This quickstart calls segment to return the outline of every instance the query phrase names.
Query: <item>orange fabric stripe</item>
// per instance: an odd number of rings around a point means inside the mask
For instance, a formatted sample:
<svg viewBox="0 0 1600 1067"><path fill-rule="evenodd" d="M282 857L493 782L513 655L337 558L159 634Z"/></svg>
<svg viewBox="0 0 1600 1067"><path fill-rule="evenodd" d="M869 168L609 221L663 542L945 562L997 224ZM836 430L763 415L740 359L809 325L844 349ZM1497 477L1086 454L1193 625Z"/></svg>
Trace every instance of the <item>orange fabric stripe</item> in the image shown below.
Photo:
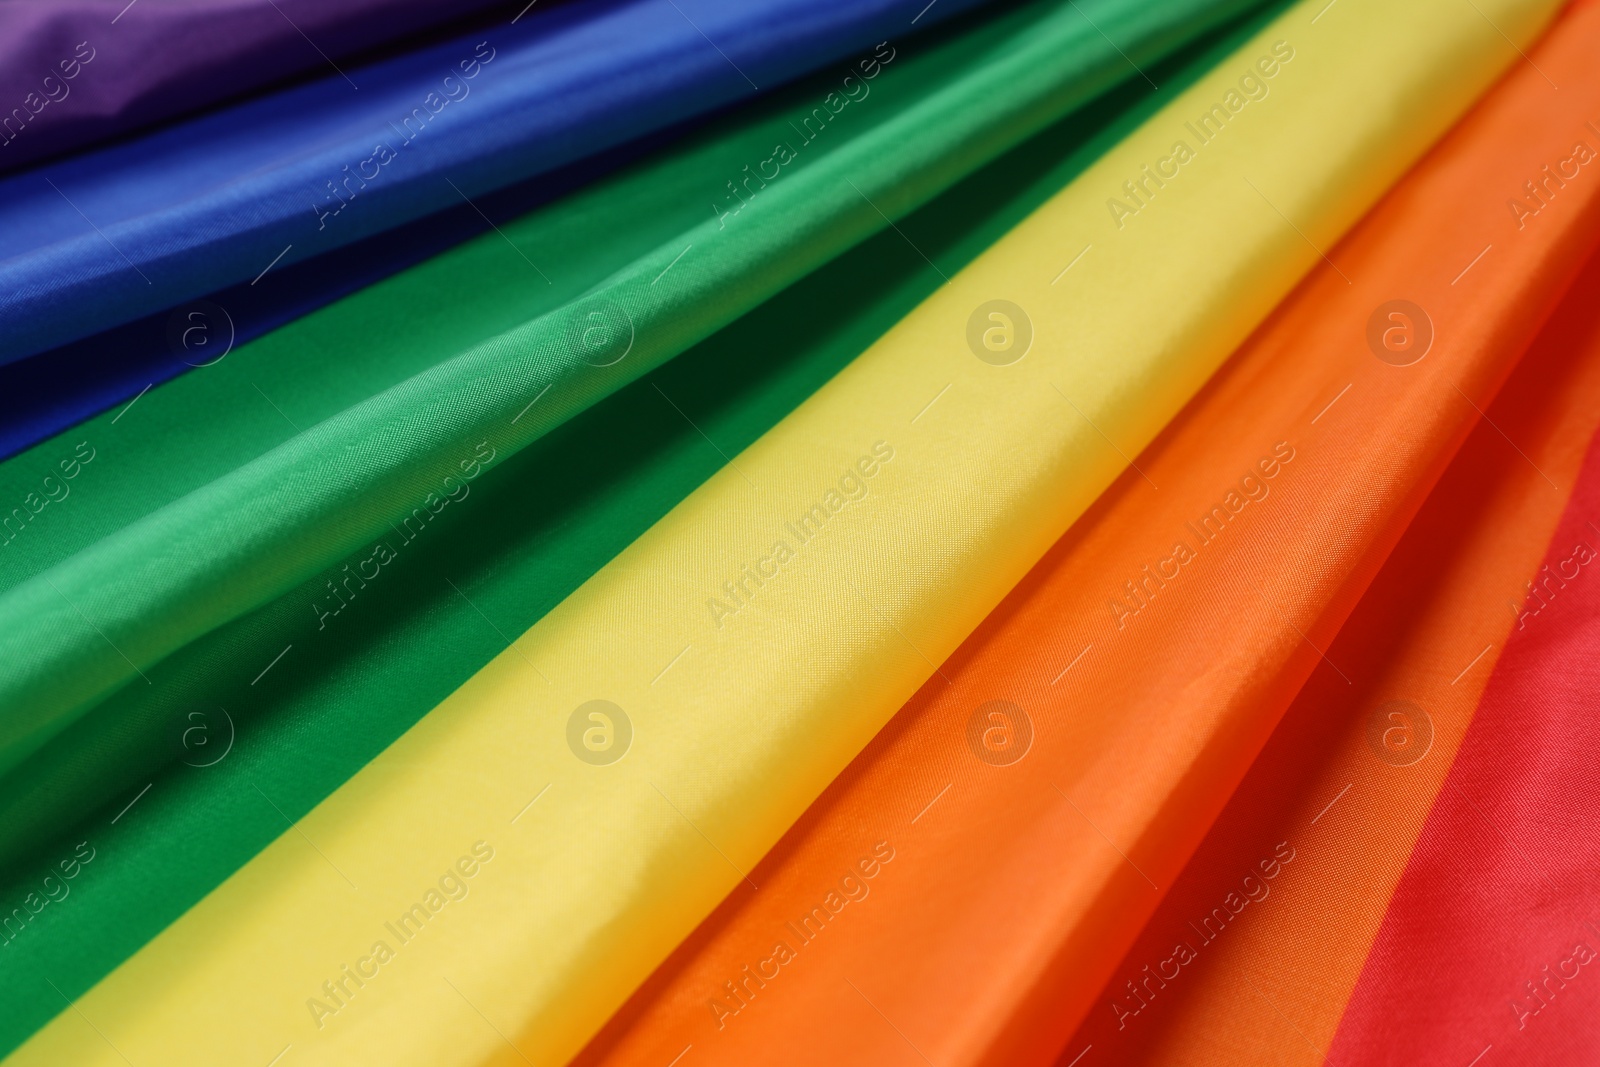
<svg viewBox="0 0 1600 1067"><path fill-rule="evenodd" d="M1097 1063L1216 1065L1255 1063L1321 1065L1397 883L1522 604L1524 583L1538 568L1600 418L1600 262L1593 259L1531 351L1441 481L1327 654L1356 684L1319 671L1300 694L1228 806L1095 1005L1068 1051L1094 1044ZM1145 966L1159 969L1180 941L1203 944L1196 928L1278 842L1286 842L1296 858L1169 982L1143 988ZM1133 980L1149 1002L1119 1030L1115 1002L1137 1010L1125 986Z"/></svg>
<svg viewBox="0 0 1600 1067"><path fill-rule="evenodd" d="M1600 112L1600 74L1587 55L1597 27L1590 11L1567 17L1532 57L1563 86L1559 94L1524 63L1383 202L1075 527L807 813L742 886L652 977L577 1062L663 1065L691 1048L694 1064L874 1061L956 1064L1045 1062L1059 1051L1309 675L1343 675L1320 655L1587 254L1600 219L1599 181L1569 183L1556 207L1518 225L1505 200L1582 135L1587 112ZM1420 304L1432 328L1424 357L1411 365L1402 318Z"/></svg>

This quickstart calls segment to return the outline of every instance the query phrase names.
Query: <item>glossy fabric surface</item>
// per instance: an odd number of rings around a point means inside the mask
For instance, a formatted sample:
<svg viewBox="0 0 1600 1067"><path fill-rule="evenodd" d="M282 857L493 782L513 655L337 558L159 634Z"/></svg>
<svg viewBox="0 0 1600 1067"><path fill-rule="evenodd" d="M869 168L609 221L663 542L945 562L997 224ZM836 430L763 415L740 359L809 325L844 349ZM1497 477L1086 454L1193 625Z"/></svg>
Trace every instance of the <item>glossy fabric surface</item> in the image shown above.
<svg viewBox="0 0 1600 1067"><path fill-rule="evenodd" d="M322 253L741 99L895 36L908 35L918 6L899 0L818 4L787 0L591 0L539 12L449 41L222 109L129 141L0 179L0 362L22 358ZM953 15L976 0L944 0L927 15L929 21Z"/></svg>
<svg viewBox="0 0 1600 1067"><path fill-rule="evenodd" d="M1595 1062L1600 1052L1600 983L1594 980L1600 922L1593 895L1600 854L1592 828L1600 791L1592 760L1600 735L1594 704L1600 687L1600 592L1592 578L1600 547L1600 450L1591 448L1539 567L1518 568L1507 587L1532 580L1500 657L1394 893L1329 1052L1335 1057L1375 1064L1450 1064L1488 1052L1502 1061L1576 1066ZM1558 468L1552 476L1571 486L1574 472ZM1588 412L1600 409L1600 396L1590 389ZM1590 287L1587 310L1593 315L1596 288ZM1585 354L1597 359L1592 333Z"/></svg>
<svg viewBox="0 0 1600 1067"><path fill-rule="evenodd" d="M1570 494L1600 411L1600 324L1595 315L1600 266L1591 260L1536 344L1477 430L1335 641L1320 646L1350 681L1326 669L1314 674L1173 890L1121 964L1069 1050L1092 1044L1117 1063L1198 1064L1337 1062L1440 1062L1433 1057L1520 1056L1563 1063L1582 1050L1583 1027L1560 1023L1528 1029L1545 1044L1520 1048L1512 1004L1523 979L1478 962L1495 929L1520 938L1518 952L1536 952L1535 926L1505 922L1515 914L1565 918L1559 899L1515 905L1477 932L1453 928L1451 948L1429 962L1415 955L1404 965L1417 982L1407 988L1396 961L1373 947L1381 926L1435 938L1462 895L1489 900L1493 866L1423 883L1429 904L1385 918L1392 899L1435 801L1475 805L1482 820L1460 857L1476 869L1487 849L1533 850L1536 843L1483 797L1443 784L1523 607L1524 592ZM1518 255L1569 227L1594 226L1594 193L1583 179L1544 189L1550 200L1534 201L1523 185L1572 158L1576 143L1597 144L1589 118L1600 106L1587 54L1600 23L1594 3L1575 4L1483 110L1519 94L1524 118L1508 111L1499 143L1509 160L1527 151L1522 175L1485 167L1476 180L1480 203L1461 217L1502 215L1504 233L1462 259L1451 288L1464 300L1495 304L1511 300L1520 264L1494 262L1508 251ZM1282 841L1298 856L1267 898L1237 895L1240 875ZM1526 783L1545 774L1542 761L1509 744L1496 750L1502 779ZM1555 813L1575 803L1564 789L1535 811L1548 822L1543 848L1564 831L1572 844L1584 836ZM1178 943L1203 947L1179 979L1163 984ZM1361 1025L1340 1027L1358 979L1369 986ZM1478 1000L1448 991L1468 974ZM1364 970L1389 974L1383 983L1362 978ZM1232 891L1231 914L1213 914ZM1460 331L1440 324L1440 342Z"/></svg>
<svg viewBox="0 0 1600 1067"><path fill-rule="evenodd" d="M102 0L7 0L0 10L0 169L8 169L200 108L288 76L336 72L336 60L489 6L488 0L460 0L446 7L423 0Z"/></svg>
<svg viewBox="0 0 1600 1067"><path fill-rule="evenodd" d="M745 140L687 156L660 175L635 175L618 195L634 221L596 240L588 211L608 209L604 197L566 206L541 231L572 251L551 281L521 247L494 291L480 291L478 269L462 272L450 258L384 289L363 293L325 343L356 347L385 367L376 389L348 382L343 406L319 397L320 425L283 414L259 382L235 380L243 399L280 441L285 427L299 431L273 451L257 448L162 507L100 520L97 542L81 533L26 544L61 561L45 576L18 556L1 562L32 579L12 587L0 604L33 620L0 691L27 711L5 722L0 765L13 765L106 694L202 634L285 592L403 518L492 430L496 449L511 453L789 284L982 162L1127 74L1126 59L1071 8L1046 14L1030 7L1010 23L1002 23L958 82L931 89L960 59L952 50L876 93L900 103L857 137L834 137L874 112L844 110L824 122L843 75L745 129ZM738 176L773 157L772 140L788 133L800 146L787 173L751 205L725 191L721 217L697 207L693 195L709 173ZM1136 5L1106 6L1151 48L1166 47L1172 27L1204 24L1236 7L1190 3L1153 15ZM371 318L437 301L443 292L473 296L482 313L438 315L419 346L416 323L374 323ZM882 46L855 61L877 76L893 68L894 46ZM398 352L378 350L373 340L379 331L401 338ZM266 342L293 351L301 336L297 330ZM826 124L815 146L794 131ZM350 356L317 374L340 377ZM304 394L312 382L296 377L289 387ZM863 96L875 85L851 77ZM656 285L671 270L677 285ZM388 369L410 364L409 378Z"/></svg>
<svg viewBox="0 0 1600 1067"><path fill-rule="evenodd" d="M1594 97L1577 91L1557 99L1533 68L1516 69L1353 233L1051 553L808 812L743 885L649 981L578 1061L583 1064L652 1064L689 1045L709 1063L893 1057L906 1040L936 1063L1070 1062L1092 1044L1095 1056L1141 1063L1133 1036L1153 1027L1127 990L1101 990L1307 677L1344 695L1349 684L1320 654L1479 415L1473 406L1495 392L1594 243L1600 218L1586 194L1544 228L1520 233L1496 192L1562 142ZM1394 291L1406 291L1429 310L1434 340L1421 360L1350 343ZM1534 55L1578 89L1590 26L1568 19ZM1234 1042L1232 1062L1271 1062L1271 1054L1239 1055L1238 1015L1213 1002L1198 1017ZM1160 910L1149 928L1167 941L1114 984L1173 954L1174 923ZM864 879L855 868L879 839L893 845L896 857ZM1258 857L1227 853L1231 879L1272 855L1273 837ZM1463 278L1459 273L1491 239L1500 257ZM1197 1049L1174 1041L1179 1063ZM1549 436L1567 440L1571 419Z"/></svg>
<svg viewBox="0 0 1600 1067"><path fill-rule="evenodd" d="M148 389L192 370L203 369L246 344L342 298L494 229L491 218L508 230L521 215L603 177L690 132L678 125L524 182L293 265L276 267L263 276L20 360L0 364L0 457L9 458L102 412L123 406Z"/></svg>
<svg viewBox="0 0 1600 1067"><path fill-rule="evenodd" d="M497 433L490 468L369 584L348 578L373 552L369 542L263 608L206 634L94 708L0 782L5 852L19 894L64 841L63 813L95 814L81 826L101 850L91 877L76 881L72 908L44 911L6 949L19 966L3 972L13 1044L59 1009L55 992L27 977L41 968L60 988L80 993L284 830L284 813L304 814L574 588L921 300L1148 113L1144 82L1094 28L1055 3L1038 3L905 46L871 82L871 100L845 111L784 172L796 195L773 213L796 223L774 244L777 285L792 282L816 256L863 244L752 310L746 237L770 225L759 200L702 243L697 195L764 157L838 85L832 74L804 83L597 187L502 227L509 241L493 234L277 332L89 424L82 436L98 456L0 555L5 581L15 583L265 454L295 433L551 308L661 247L646 280L692 267L712 275L695 313L703 323L745 317L515 456ZM1090 10L1141 66L1163 82L1191 80L1199 72L1156 65L1161 53L1238 8L1199 3ZM900 213L1119 78L1117 93L1009 153L907 218ZM48 445L0 467L8 494L20 499L62 458ZM551 254L566 268L542 287L524 255ZM527 425L552 398L531 394L511 414L513 431ZM845 172L856 186L844 199L822 194ZM299 533L315 548L328 534L326 521ZM862 193L897 216L896 230L860 199ZM596 241L592 220L606 219L608 240Z"/></svg>
<svg viewBox="0 0 1600 1067"><path fill-rule="evenodd" d="M1322 1049L1338 1062L1352 1062L1330 1048L1401 876L1516 621L1507 600L1537 570L1600 416L1600 321L1594 314L1600 267L1593 259L1481 421L1335 639L1322 647L1350 682L1328 668L1314 672L1183 872L1093 1004L1087 1023L1068 1046L1069 1054L1091 1043L1109 1062L1131 1064L1323 1063ZM1456 1013L1450 1041L1434 1035L1447 1053L1499 1020L1506 1006L1496 1001L1478 1011ZM1272 882L1240 880L1281 843L1295 857ZM1175 973L1174 949L1182 943L1196 954ZM1497 1035L1489 1032L1462 1060L1481 1052ZM1503 981L1482 986L1489 994L1519 987ZM1478 939L1467 936L1448 956L1453 960ZM1428 1063L1430 1054L1411 1046L1410 1058ZM1431 1015L1437 1002L1430 995L1418 1007ZM1406 1047L1387 1031L1381 1043Z"/></svg>
<svg viewBox="0 0 1600 1067"><path fill-rule="evenodd" d="M1498 65L1499 38L1425 3L1398 15L1350 2L1353 22L1295 47L1281 37L1312 14L1299 7L1165 109L958 276L645 535L299 824L315 853L296 835L282 838L80 1002L121 1048L208 1059L250 1057L292 1040L297 1058L341 1062L355 1047L391 1062L465 1061L495 1054L561 1058L708 909L1125 464L1106 437L1140 449L1317 256L1236 174L1244 166L1315 241L1331 242L1482 88ZM1137 224L1120 230L1103 193L1114 177L1167 154L1184 112L1226 92L1263 53L1280 60L1270 103L1229 129ZM348 959L371 967L367 935L453 864L478 879L444 923L402 943L403 963L323 1016L304 994ZM18 1061L98 1057L106 1046L67 1015L18 1053ZM998 287L1031 313L1033 343L1016 333L968 338L970 320ZM1348 106L1350 74L1371 61L1371 38L1411 41L1405 58L1360 81L1360 106ZM192 1021L178 1054L162 1038L201 989L226 1026ZM1100 238L1094 267L1054 290L1072 260L1060 250L1076 233ZM1527 35L1549 8L1507 4L1494 10L1502 25ZM1230 236L1226 249L1200 235L1173 241L1197 217ZM503 1024L474 1032L455 1024L472 1011ZM625 745L620 761L583 758L580 745L595 753ZM441 1001L443 974L463 1004ZM904 411L884 409L883 397L906 397ZM605 736L590 746L581 715Z"/></svg>

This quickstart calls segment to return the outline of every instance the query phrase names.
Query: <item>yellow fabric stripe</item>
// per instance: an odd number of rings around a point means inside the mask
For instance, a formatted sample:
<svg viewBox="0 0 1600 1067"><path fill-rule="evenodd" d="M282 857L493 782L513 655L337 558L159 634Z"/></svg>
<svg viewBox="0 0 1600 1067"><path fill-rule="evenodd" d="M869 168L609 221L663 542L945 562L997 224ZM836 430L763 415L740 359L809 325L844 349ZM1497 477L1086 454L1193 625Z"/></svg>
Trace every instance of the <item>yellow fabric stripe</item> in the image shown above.
<svg viewBox="0 0 1600 1067"><path fill-rule="evenodd" d="M761 855L1302 275L1517 53L1554 10L1555 0L1315 0L1299 5L1129 138L916 310L816 395L718 474L318 808L17 1052L13 1064L266 1064L288 1046L282 1065L559 1063L581 1043ZM877 834L889 843L926 797L908 797Z"/></svg>

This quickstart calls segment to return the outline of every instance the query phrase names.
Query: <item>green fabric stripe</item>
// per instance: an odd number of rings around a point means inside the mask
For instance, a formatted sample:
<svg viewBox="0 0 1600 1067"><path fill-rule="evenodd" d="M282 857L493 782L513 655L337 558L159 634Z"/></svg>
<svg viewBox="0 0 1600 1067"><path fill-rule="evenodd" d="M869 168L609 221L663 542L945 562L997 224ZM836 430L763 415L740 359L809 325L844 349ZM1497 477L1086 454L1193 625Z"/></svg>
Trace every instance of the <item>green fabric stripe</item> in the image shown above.
<svg viewBox="0 0 1600 1067"><path fill-rule="evenodd" d="M258 442L304 427L270 450L210 471L210 480L187 479L188 494L99 525L96 542L0 596L0 774L14 766L88 708L199 636L271 601L359 547L416 507L487 437L500 453L511 454L761 302L1129 72L1129 57L1146 56L1182 27L1243 7L1244 0L1085 0L1080 4L1033 4L928 43L914 42L869 84L866 99L846 105L841 71L809 82L718 136L506 231L520 253L509 263L490 237L289 327L201 375L193 375L130 411L126 451L149 420L173 416L213 433L180 433L187 449L204 451L235 428L222 416L243 396L257 413ZM787 142L797 157L733 219L711 217L725 185L771 157L776 143ZM305 368L307 347L319 346L324 364L372 356L386 374L326 378ZM91 471L104 481L124 476L109 422L97 418L81 436L106 438L107 453ZM610 329L630 333L626 358L606 368L584 344ZM192 465L187 451L170 457L175 469ZM491 311L482 291L503 286ZM1105 33L1128 41L1120 53Z"/></svg>
<svg viewBox="0 0 1600 1067"><path fill-rule="evenodd" d="M816 142L811 168L778 179L720 233L715 220L685 238L686 225L711 216L708 192L767 155L791 118L819 102L843 73L816 79L617 179L501 228L553 281L547 286L508 243L493 234L286 328L144 398L113 428L108 416L29 454L35 460L89 439L100 452L78 477L82 544L201 486L320 418L347 431L315 475L348 486L380 484L408 508L485 438L497 456L463 501L446 506L339 614L320 621L314 607L346 561L331 545L361 545L372 506L357 520L334 508L307 528L299 552L336 561L267 604L191 642L62 732L0 785L3 859L29 858L0 901L9 910L82 840L96 851L61 902L48 905L2 949L0 1047L11 1049L63 1006L60 996L81 993L314 806L738 451L768 429L943 281L1060 187L1138 121L1223 56L1265 16L1160 68L1150 60L1250 4L1167 3L1159 33L1144 4L1084 5L1163 91L1135 75L1107 97L1007 153L888 229L834 195L843 176L894 217L1079 100L1030 64L1074 65L1052 29L1077 13L1051 1L903 46L859 105L855 141ZM685 244L728 240L710 264L679 260L698 301L677 338L712 329L797 276L798 281L674 360L530 445L502 427L534 395L525 358L503 341L425 376L437 393L409 378L434 359L581 292L619 261L660 245L624 276L647 287ZM318 492L302 454L305 433L243 468L275 473L216 523L250 523ZM371 474L410 433L445 461L408 483ZM474 436L442 431L429 414L466 401L500 412L502 428ZM358 434L349 405L396 381L407 400ZM931 114L941 114L948 157L917 154ZM1137 10L1148 44L1136 49L1113 12ZM62 814L102 807L73 834L61 834ZM1133 73L1116 52L1114 67L1096 70L1096 86ZM860 245L808 277L803 270L857 240ZM206 558L238 566L250 557L234 547ZM614 374L633 362L647 343L644 329ZM30 546L34 568L51 562L50 545ZM763 258L780 254L797 260L780 270ZM518 421L529 422L560 385ZM805 227L838 227L824 239Z"/></svg>

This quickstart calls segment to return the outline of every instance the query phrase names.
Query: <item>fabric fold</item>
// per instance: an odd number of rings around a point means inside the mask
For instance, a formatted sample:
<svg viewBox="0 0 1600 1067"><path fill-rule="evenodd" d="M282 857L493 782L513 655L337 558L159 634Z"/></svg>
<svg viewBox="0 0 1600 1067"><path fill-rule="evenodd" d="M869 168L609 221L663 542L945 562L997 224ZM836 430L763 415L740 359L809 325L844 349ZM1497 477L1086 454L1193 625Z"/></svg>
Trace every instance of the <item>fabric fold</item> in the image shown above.
<svg viewBox="0 0 1600 1067"><path fill-rule="evenodd" d="M495 1055L564 1059L722 896L994 604L1160 428L1328 245L1434 140L1505 62L1499 33L1437 1L1386 11L1370 0L1345 0L1342 19L1310 28L1314 5L1298 6L1177 99L960 274L695 493L331 797L76 1005L118 1048L179 1063L271 1055L288 1042L303 1061L478 1062ZM61 1017L14 1056L18 1063L111 1056L76 1014ZM1187 168L1126 220L1107 208L1107 192L1161 163ZM1188 116L1239 100L1225 131L1179 161L1172 145ZM1489 11L1501 29L1526 39L1551 5L1500 2ZM655 277L677 279L656 300L704 283L665 262ZM214 1016L197 1019L188 1007L202 993ZM182 1050L170 1046L178 1014L185 1020ZM1094 258L1071 270L1081 240Z"/></svg>
<svg viewBox="0 0 1600 1067"><path fill-rule="evenodd" d="M495 229L490 220L511 220L568 195L694 132L682 123L523 182L290 266L278 266L261 276L82 339L9 363L0 363L0 460L13 456L100 413L126 404L147 390L193 370L204 369L254 341L317 310Z"/></svg>
<svg viewBox="0 0 1600 1067"><path fill-rule="evenodd" d="M199 108L290 76L312 72L337 73L336 60L489 7L488 0L467 0L444 11L425 0L271 0L190 2L106 0L11 0L0 7L0 168L9 169Z"/></svg>
<svg viewBox="0 0 1600 1067"><path fill-rule="evenodd" d="M1301 691L1216 822L1120 964L1060 1062L1091 1043L1102 1063L1219 1065L1253 1061L1302 1065L1382 1061L1382 1055L1341 1055L1334 1038L1414 845L1517 623L1506 594L1524 587L1554 533L1600 419L1600 261L1592 259L1455 459L1326 653L1354 683L1321 671ZM1433 1035L1443 1054L1457 1053L1500 1015L1515 1029L1516 1017L1497 1004L1451 1015L1455 1035ZM1270 883L1257 876L1245 895L1240 878L1279 846L1294 857ZM1468 1062L1491 1041L1503 1051L1501 1036L1491 1032L1452 1062ZM1439 1012L1438 987L1417 1005L1427 1018ZM1385 1034L1402 1049L1415 1019ZM1444 956L1455 965L1472 939L1464 938ZM1179 944L1194 956L1175 971L1171 961ZM1413 1046L1405 1055L1427 1063L1429 1054Z"/></svg>
<svg viewBox="0 0 1600 1067"><path fill-rule="evenodd" d="M1600 593L1591 573L1600 554L1600 447L1590 447L1544 557L1509 574L1503 588L1525 590L1505 646L1400 876L1332 1042L1329 1056L1372 1064L1450 1064L1474 1056L1562 1065L1592 1064L1600 1050L1600 983L1587 981L1600 945L1600 913L1593 896L1599 857L1592 825L1600 794L1593 768L1600 640ZM1585 353L1593 363L1597 287L1589 288L1584 312L1591 331ZM1600 399L1592 388L1586 395L1589 413L1600 409Z"/></svg>
<svg viewBox="0 0 1600 1067"><path fill-rule="evenodd" d="M1600 207L1587 190L1524 229L1502 193L1573 145L1599 89L1583 58L1594 23L1573 14L1518 66L1341 246L1060 544L797 824L736 891L653 976L576 1062L585 1066L661 1063L689 1044L705 1063L890 1060L909 1043L936 1064L1072 1062L1082 1055L1142 1063L1133 1034L1182 1003L1190 965L1204 975L1211 938L1159 913L1150 942L1123 958L1304 680L1341 702L1370 680L1328 644L1440 472L1596 241ZM1294 864L1300 839L1260 835L1215 867L1204 902L1245 908L1241 875L1255 900L1306 878ZM1221 985L1185 1018L1205 1029L1221 1062L1271 1062L1282 1041L1240 1051L1241 981ZM1549 381L1549 358L1528 371L1530 416ZM1545 439L1558 442L1586 417L1579 397ZM1294 958L1312 958L1328 903L1304 931ZM1268 990L1294 989L1300 975L1276 960ZM1488 425L1466 462L1469 473L1488 440L1523 462ZM1266 819L1282 811L1282 789L1256 791ZM1188 892L1176 918L1200 923L1208 914ZM1338 788L1302 797L1308 819ZM1382 650L1399 632L1386 623L1370 647ZM1172 1062L1187 1062L1201 1050L1175 1043ZM1251 1000L1252 1020L1272 1018L1270 1005ZM892 864L873 857L877 841L893 846ZM1448 685L1486 638L1439 680ZM1558 106L1541 70L1563 85ZM1527 481L1495 498L1515 501ZM1335 718L1324 706L1306 721Z"/></svg>
<svg viewBox="0 0 1600 1067"><path fill-rule="evenodd" d="M499 303L472 294L479 316L436 315L420 346L412 330L374 327L370 316L409 316L416 303L460 290L487 272L481 257L470 275L452 275L468 250L355 299L336 330L309 323L259 341L305 369L305 378L271 371L284 385L270 390L228 365L236 393L225 402L253 409L255 433L239 441L237 467L194 480L187 494L100 517L72 511L82 526L47 542L7 526L8 550L22 546L12 585L0 599L0 619L28 619L27 626L0 626L0 654L12 665L0 680L0 768L10 769L115 688L146 683L151 667L198 637L268 602L392 528L418 524L463 493L460 479L480 442L506 456L704 337L1039 129L1132 73L1127 58L1076 9L1033 5L932 53L925 64L883 45L854 61L851 70L759 117L735 141L685 154L567 206L510 233L522 240L550 237L572 251L577 266L546 285L522 246L489 288ZM1214 24L1244 5L1191 2L1159 11L1113 0L1095 12L1099 25L1158 56L1179 31ZM171 485L171 465L191 469L167 427L141 459L158 485ZM303 396L320 379L349 401L303 405L323 418L311 426L283 410L284 388ZM325 357L350 346L362 347L367 395ZM617 237L596 243L586 211L616 210ZM687 194L709 175L721 214L696 207ZM772 137L793 152L768 184L749 170L777 159ZM33 490L33 466L18 457L16 497ZM864 103L828 118L832 104L858 88ZM396 337L397 354L375 348L373 333ZM258 445L287 429L296 431L274 449ZM297 350L308 336L327 348Z"/></svg>
<svg viewBox="0 0 1600 1067"><path fill-rule="evenodd" d="M904 112L952 87L970 86L989 143L1023 135L1091 91L1096 75L1122 80L1114 90L967 176L984 157L967 141L952 161L962 182L889 227L875 215L878 232L678 357L517 454L486 437L492 461L419 535L401 521L384 539L399 552L374 578L370 541L263 607L198 638L92 709L0 781L0 903L51 871L59 848L89 839L101 858L74 886L71 907L38 913L5 949L14 966L0 971L0 1048L9 1050L60 1009L55 991L28 978L40 972L71 997L80 994L318 803L662 515L863 350L876 337L1156 108L1162 98L1085 22L1078 27L1086 62L1075 82L1063 41L1059 5L1050 0L918 39L874 78L867 107L846 109L783 180L801 181L812 162L848 145L859 154L850 179L881 204L866 158L898 158L947 124L918 109L914 125L898 122ZM763 102L641 165L491 234L271 334L89 425L81 438L96 456L34 522L0 551L0 586L15 583L260 455L287 437L477 341L566 302L617 268L701 221L698 196L769 153L837 84L835 73ZM1130 8L1149 32L1093 16L1168 96L1203 72L1246 31L1230 22L1224 38L1166 64L1158 56L1238 9L1210 3ZM19 499L63 457L46 448L0 466L0 491ZM1050 76L1038 81L1007 72L1014 42L1055 48L1049 67L1026 49L1018 59ZM567 268L542 287L521 250L556 256ZM758 201L728 224L761 223ZM748 298L728 276L733 308ZM607 220L599 242L591 220Z"/></svg>
<svg viewBox="0 0 1600 1067"><path fill-rule="evenodd" d="M943 0L913 26L917 5L901 0L806 5L795 0L596 0L529 12L525 18L225 108L128 141L0 179L0 361L19 359L254 278L556 168L664 127L744 99L893 36L900 37L973 6L977 0Z"/></svg>

